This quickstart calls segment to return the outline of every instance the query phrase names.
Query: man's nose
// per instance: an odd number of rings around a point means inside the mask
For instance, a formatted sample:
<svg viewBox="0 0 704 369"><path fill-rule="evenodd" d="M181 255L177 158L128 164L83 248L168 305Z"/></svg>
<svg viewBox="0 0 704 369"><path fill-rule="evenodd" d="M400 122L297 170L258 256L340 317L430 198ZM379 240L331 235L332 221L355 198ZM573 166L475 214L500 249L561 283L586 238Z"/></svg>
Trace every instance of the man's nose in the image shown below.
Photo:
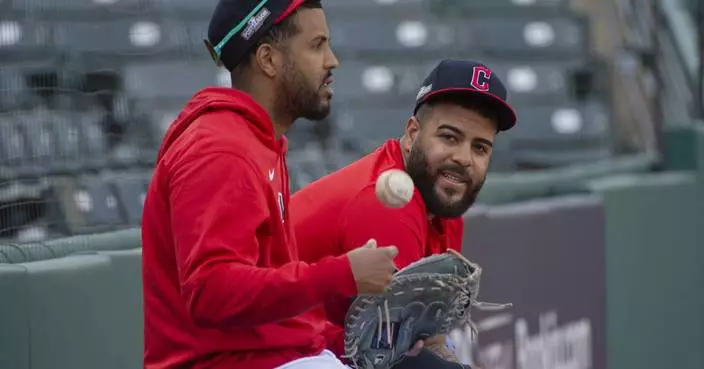
<svg viewBox="0 0 704 369"><path fill-rule="evenodd" d="M329 53L326 57L325 64L325 68L329 70L335 69L339 66L339 62L332 49L329 49Z"/></svg>
<svg viewBox="0 0 704 369"><path fill-rule="evenodd" d="M461 146L456 148L456 149L453 153L452 160L457 164L463 167L471 167L473 160L473 153L471 145L461 145Z"/></svg>

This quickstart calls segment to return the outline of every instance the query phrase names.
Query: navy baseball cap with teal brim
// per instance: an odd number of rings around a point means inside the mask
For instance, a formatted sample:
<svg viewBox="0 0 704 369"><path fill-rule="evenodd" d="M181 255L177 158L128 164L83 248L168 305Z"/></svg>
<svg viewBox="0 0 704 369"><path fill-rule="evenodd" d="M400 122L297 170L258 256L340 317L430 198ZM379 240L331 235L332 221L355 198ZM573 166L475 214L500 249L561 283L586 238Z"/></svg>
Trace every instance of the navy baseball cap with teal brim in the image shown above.
<svg viewBox="0 0 704 369"><path fill-rule="evenodd" d="M223 66L230 71L238 65L249 51L268 31L274 25L279 23L292 14L305 0L219 0L210 21L208 31L208 38L204 41L213 59L218 66Z"/></svg>
<svg viewBox="0 0 704 369"><path fill-rule="evenodd" d="M425 79L417 95L414 114L419 110L420 106L432 99L440 99L444 96L453 95L463 95L468 98L480 100L492 107L498 116L498 131L505 131L511 128L516 124L517 116L514 110L508 102L508 92L500 78L484 64L474 61L458 59L445 59L436 66Z"/></svg>

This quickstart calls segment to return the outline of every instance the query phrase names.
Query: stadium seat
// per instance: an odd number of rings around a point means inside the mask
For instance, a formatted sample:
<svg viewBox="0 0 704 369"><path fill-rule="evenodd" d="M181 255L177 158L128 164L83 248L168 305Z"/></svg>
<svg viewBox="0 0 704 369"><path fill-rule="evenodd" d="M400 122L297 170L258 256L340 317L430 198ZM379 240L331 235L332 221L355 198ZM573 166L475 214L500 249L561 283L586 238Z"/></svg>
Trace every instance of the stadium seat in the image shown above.
<svg viewBox="0 0 704 369"><path fill-rule="evenodd" d="M369 153L389 139L397 138L401 136L408 118L412 115L412 105L408 104L405 106L397 106L381 108L375 108L344 106L340 106L336 109L335 120L337 134L340 140L349 141L344 146L348 146L356 147L356 151L362 155Z"/></svg>
<svg viewBox="0 0 704 369"><path fill-rule="evenodd" d="M47 55L34 55L30 53L18 52L12 55L12 60L7 62L0 60L0 110L7 111L30 110L43 105L47 105L46 97L56 93L57 89L61 87L57 84L61 79L62 70L60 66L61 53L53 53L50 49L42 48L42 52Z"/></svg>
<svg viewBox="0 0 704 369"><path fill-rule="evenodd" d="M209 12L208 16L201 19L187 19L183 22L183 26L187 34L187 42L188 50L197 61L209 61L214 67L215 65L204 43L204 41L207 37L209 18L210 14Z"/></svg>
<svg viewBox="0 0 704 369"><path fill-rule="evenodd" d="M218 2L217 0L201 0L197 1L185 0L150 0L160 12L172 15L177 15L184 14L190 16L194 16L201 17L207 20L215 8Z"/></svg>
<svg viewBox="0 0 704 369"><path fill-rule="evenodd" d="M610 130L607 112L603 106L596 102L577 104L522 106L517 107L519 118L517 126L506 134L510 142L512 154L520 165L527 168L540 168L558 166L582 162L589 162L608 158L611 154Z"/></svg>
<svg viewBox="0 0 704 369"><path fill-rule="evenodd" d="M49 42L52 32L50 24L39 22L33 22L21 17L2 16L0 19L0 61L8 60L16 62L18 58L24 57L45 55L49 52L53 51Z"/></svg>
<svg viewBox="0 0 704 369"><path fill-rule="evenodd" d="M329 121L325 122L319 121L315 122L304 119L298 119L286 133L285 135L288 140L288 151L296 151L303 150L313 144L320 144L314 133L314 125L319 124L331 124Z"/></svg>
<svg viewBox="0 0 704 369"><path fill-rule="evenodd" d="M32 93L31 92L25 82L24 77L17 69L10 66L2 66L0 69L0 109L6 111L14 110L20 108L23 102L23 98Z"/></svg>
<svg viewBox="0 0 704 369"><path fill-rule="evenodd" d="M373 98L378 101L401 102L412 104L424 79L440 60L376 60L350 59L345 61L343 67L333 72L336 98L345 101L369 99ZM478 55L471 58L488 66L500 77L509 90L509 100L514 103L523 101L538 102L553 102L572 98L575 73L586 68L581 61L546 61L538 60L522 62L506 60L499 58L489 58Z"/></svg>
<svg viewBox="0 0 704 369"><path fill-rule="evenodd" d="M51 202L53 206L51 210L52 224L61 232L68 235L77 234L83 234L108 230L122 226L124 223L121 215L117 197L112 188L106 183L104 179L97 176L83 176L78 178L68 177L57 177L51 179L52 184L51 193L52 197Z"/></svg>
<svg viewBox="0 0 704 369"><path fill-rule="evenodd" d="M23 135L26 139L27 156L22 164L22 169L37 175L42 175L53 171L54 167L54 161L57 156L56 140L56 136L50 123L46 112L36 112L32 113L19 113L14 116Z"/></svg>
<svg viewBox="0 0 704 369"><path fill-rule="evenodd" d="M470 48L473 52L495 56L528 58L548 60L555 58L576 58L586 57L589 49L588 36L585 22L581 18L571 17L519 18L485 17L479 17L475 19L467 19L447 20L453 23L458 32L456 47Z"/></svg>
<svg viewBox="0 0 704 369"><path fill-rule="evenodd" d="M351 1L343 0L327 0L323 3L327 16L337 17L338 16L343 17L347 16L349 18L354 17L361 18L370 14L376 14L380 11L393 14L420 14L427 13L431 1L423 0L403 0L393 1L361 0Z"/></svg>
<svg viewBox="0 0 704 369"><path fill-rule="evenodd" d="M298 152L290 152L287 159L291 186L291 191L294 192L316 180L329 173L324 156L324 152L319 150L309 150Z"/></svg>
<svg viewBox="0 0 704 369"><path fill-rule="evenodd" d="M585 69L581 61L572 62L546 61L515 62L499 59L481 60L486 64L502 79L508 90L509 100L512 104L531 103L555 103L559 101L568 101L574 99L575 94L574 90L575 80L577 71Z"/></svg>
<svg viewBox="0 0 704 369"><path fill-rule="evenodd" d="M17 122L8 115L0 116L0 165L3 169L15 172L19 170L22 163L26 161L28 157L27 145L26 144L27 140L23 132Z"/></svg>
<svg viewBox="0 0 704 369"><path fill-rule="evenodd" d="M119 202L114 190L103 178L95 176L84 176L79 181L80 190L74 194L78 208L91 218L89 223L97 226L102 225L114 226L125 224L120 214L119 207ZM89 206L84 207L85 203Z"/></svg>
<svg viewBox="0 0 704 369"><path fill-rule="evenodd" d="M537 146L541 146L551 142L571 142L600 139L609 136L609 123L606 108L597 102L589 103L575 103L532 105L517 105L518 123L508 134L513 142L512 146L515 147L521 143L529 144L533 143Z"/></svg>
<svg viewBox="0 0 704 369"><path fill-rule="evenodd" d="M95 16L95 12L103 10L108 14L113 13L136 13L145 7L149 2L149 0L131 0L109 1L77 0L6 0L9 4L10 8L19 12L32 14L41 13L49 15L60 16L67 15L78 12L84 14L91 14Z"/></svg>
<svg viewBox="0 0 704 369"><path fill-rule="evenodd" d="M149 168L149 170L145 170L141 172L141 177L143 182L146 188L147 187L148 188L152 180L154 174L154 170L153 168Z"/></svg>
<svg viewBox="0 0 704 369"><path fill-rule="evenodd" d="M225 69L220 69L211 61L196 62L184 60L176 61L144 61L129 63L124 68L123 76L124 88L128 98L146 99L156 102L160 100L174 101L183 104L198 91L203 88L218 85L230 85L229 74Z"/></svg>
<svg viewBox="0 0 704 369"><path fill-rule="evenodd" d="M466 11L476 14L483 11L495 11L506 12L515 10L524 12L528 10L539 10L544 11L553 8L569 8L570 4L570 0L531 0L527 1L507 0L494 0L490 1L482 0L439 0L437 6L445 8L449 11L456 12Z"/></svg>
<svg viewBox="0 0 704 369"><path fill-rule="evenodd" d="M351 59L345 61L343 66L337 70L333 71L335 94L335 98L341 101L346 101L361 99L373 99L379 101L403 102L412 104L424 79L440 60L421 60L385 60L381 61L358 59Z"/></svg>
<svg viewBox="0 0 704 369"><path fill-rule="evenodd" d="M139 139L144 147L153 149L157 149L164 135L172 123L178 116L184 105L182 101L163 101L139 100L134 102L133 107L134 118L137 123L135 129L139 130L143 136Z"/></svg>
<svg viewBox="0 0 704 369"><path fill-rule="evenodd" d="M54 167L56 171L65 172L74 172L81 168L81 159L85 158L82 152L81 147L82 138L79 124L77 119L68 114L61 112L54 112L49 118L51 119L49 123L52 127L56 135L56 149L57 153L54 161L55 165Z"/></svg>
<svg viewBox="0 0 704 369"><path fill-rule="evenodd" d="M412 16L392 18L379 15L357 19L350 19L346 17L335 18L331 17L329 24L332 39L335 45L335 51L344 56L348 53L370 53L381 54L387 57L393 55L407 55L412 52L415 58L421 53L426 54L442 52L445 57L457 52L457 40L455 36L455 31L444 22L426 15L419 17L416 13Z"/></svg>
<svg viewBox="0 0 704 369"><path fill-rule="evenodd" d="M186 37L186 31L176 23L162 19L143 17L132 17L124 19L103 21L86 20L56 23L56 45L70 52L75 52L102 55L116 58L163 55L176 55L179 51L183 51Z"/></svg>
<svg viewBox="0 0 704 369"><path fill-rule="evenodd" d="M515 158L511 151L509 137L502 133L499 133L495 138L493 145L491 159L489 169L490 172L513 172L516 168L516 163Z"/></svg>
<svg viewBox="0 0 704 369"><path fill-rule="evenodd" d="M346 166L360 159L359 155L352 152L345 150L341 150L340 149L329 152L328 165L328 171L333 172Z"/></svg>
<svg viewBox="0 0 704 369"><path fill-rule="evenodd" d="M597 147L589 148L579 147L569 150L558 150L522 149L518 149L512 152L517 170L529 170L553 168L579 164L593 163L607 160L613 157L613 151L608 147Z"/></svg>
<svg viewBox="0 0 704 369"><path fill-rule="evenodd" d="M96 112L78 113L72 115L79 132L80 157L83 167L88 168L99 169L105 167L108 163L108 153L107 138L103 126L103 114L97 110Z"/></svg>
<svg viewBox="0 0 704 369"><path fill-rule="evenodd" d="M138 173L134 174L120 173L108 182L116 196L124 223L131 226L141 226L143 205L146 194L147 186L144 179L144 175Z"/></svg>

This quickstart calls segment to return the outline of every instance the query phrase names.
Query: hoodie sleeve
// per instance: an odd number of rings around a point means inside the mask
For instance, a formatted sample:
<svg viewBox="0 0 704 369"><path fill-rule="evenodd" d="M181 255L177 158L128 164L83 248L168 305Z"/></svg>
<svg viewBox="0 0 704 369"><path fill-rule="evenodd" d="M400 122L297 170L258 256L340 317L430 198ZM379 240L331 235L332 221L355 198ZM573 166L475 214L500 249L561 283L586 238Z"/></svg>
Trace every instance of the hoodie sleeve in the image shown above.
<svg viewBox="0 0 704 369"><path fill-rule="evenodd" d="M325 258L314 266L301 262L291 262L278 268L260 267L272 252L287 252L287 245L271 245L271 250L264 253L256 235L264 232L270 214L265 189L253 166L246 160L232 154L218 153L181 160L180 165L172 170L169 185L170 214L181 293L189 313L195 324L204 327L259 325L297 316L311 309L331 297L351 297L357 293L347 256Z"/></svg>
<svg viewBox="0 0 704 369"><path fill-rule="evenodd" d="M343 252L349 251L357 245L362 244L371 238L375 239L380 246L392 245L397 247L398 255L394 260L398 268L402 268L413 262L417 261L425 255L425 232L423 222L427 222L422 209L415 198L405 207L398 209L386 208L376 197L373 186L368 186L358 193L345 210L339 228L339 236L342 241Z"/></svg>

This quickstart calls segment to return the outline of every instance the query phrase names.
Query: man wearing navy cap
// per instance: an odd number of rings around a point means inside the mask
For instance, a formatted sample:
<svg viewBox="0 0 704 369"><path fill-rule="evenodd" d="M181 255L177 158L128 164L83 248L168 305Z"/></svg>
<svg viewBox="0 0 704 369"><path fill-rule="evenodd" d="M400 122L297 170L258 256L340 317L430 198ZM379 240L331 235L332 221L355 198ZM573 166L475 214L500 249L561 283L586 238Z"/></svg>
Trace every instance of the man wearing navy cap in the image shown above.
<svg viewBox="0 0 704 369"><path fill-rule="evenodd" d="M382 244L396 244L399 253L395 261L399 269L426 256L443 252L449 248L461 252L464 225L462 216L474 202L485 180L496 134L514 127L517 117L507 102L507 90L494 72L483 64L465 60L448 59L441 62L431 72L419 89L412 116L407 120L402 138L389 140L374 152L338 171L316 181L292 195L291 215L302 261L314 262L325 257L344 254L366 239L373 238ZM375 196L375 184L379 174L390 169L404 169L412 178L416 188L411 202L402 209L385 208ZM427 341L420 355L408 358L397 365L395 369L447 368L457 367L456 358L446 347L444 337L434 337ZM343 322L351 300L339 299L328 303L316 312L330 322L326 335L330 348L338 355L342 354L344 338ZM394 124L394 122L375 122L372 124Z"/></svg>
<svg viewBox="0 0 704 369"><path fill-rule="evenodd" d="M319 259L315 264L300 262L289 216L289 182L285 158L287 143L283 135L297 118L320 119L329 114L332 96L331 73L338 63L328 43L329 32L319 0L220 0L211 19L206 44L215 62L231 71L233 88L205 88L194 95L166 133L158 154L157 163L145 202L142 229L145 344L144 363L145 369L224 369L321 368L340 368L345 366L328 350L322 333L326 324L310 312L330 298L350 298L359 293L381 293L391 280L397 251L394 247L356 248L348 253Z"/></svg>

